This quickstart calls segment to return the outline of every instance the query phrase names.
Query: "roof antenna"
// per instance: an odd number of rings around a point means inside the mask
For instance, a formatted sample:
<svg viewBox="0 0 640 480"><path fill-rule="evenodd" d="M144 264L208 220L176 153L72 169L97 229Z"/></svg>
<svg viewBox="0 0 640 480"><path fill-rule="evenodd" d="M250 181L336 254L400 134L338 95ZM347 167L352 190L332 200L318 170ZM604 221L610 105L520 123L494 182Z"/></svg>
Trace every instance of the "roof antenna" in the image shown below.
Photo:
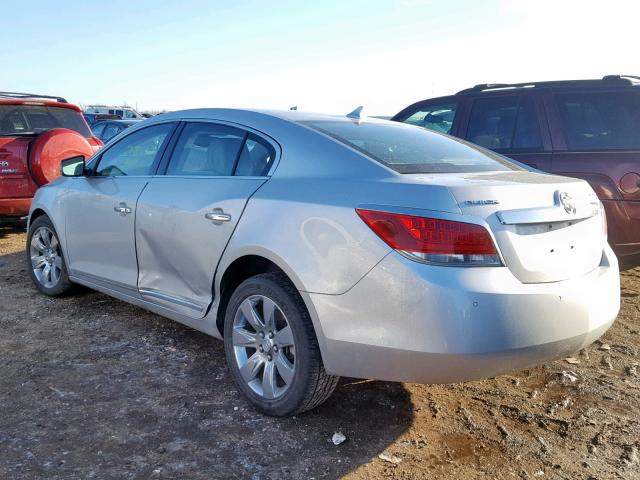
<svg viewBox="0 0 640 480"><path fill-rule="evenodd" d="M346 115L346 117L354 121L359 124L362 121L366 118L366 116L363 112L364 107L363 106L359 106L351 112Z"/></svg>
<svg viewBox="0 0 640 480"><path fill-rule="evenodd" d="M293 105L295 106L290 107L290 110L294 111L298 110L298 106L297 105Z"/></svg>

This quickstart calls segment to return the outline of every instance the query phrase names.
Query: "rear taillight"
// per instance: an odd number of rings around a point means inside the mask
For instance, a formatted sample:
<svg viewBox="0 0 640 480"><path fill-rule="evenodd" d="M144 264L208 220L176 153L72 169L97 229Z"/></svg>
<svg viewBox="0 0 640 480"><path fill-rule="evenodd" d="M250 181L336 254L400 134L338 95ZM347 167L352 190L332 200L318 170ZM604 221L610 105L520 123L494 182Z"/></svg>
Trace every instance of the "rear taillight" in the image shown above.
<svg viewBox="0 0 640 480"><path fill-rule="evenodd" d="M419 216L361 209L356 209L357 213L368 226L383 240L390 246L401 253L417 261L445 265L490 266L498 266L502 264L494 243L487 229L476 224Z"/></svg>

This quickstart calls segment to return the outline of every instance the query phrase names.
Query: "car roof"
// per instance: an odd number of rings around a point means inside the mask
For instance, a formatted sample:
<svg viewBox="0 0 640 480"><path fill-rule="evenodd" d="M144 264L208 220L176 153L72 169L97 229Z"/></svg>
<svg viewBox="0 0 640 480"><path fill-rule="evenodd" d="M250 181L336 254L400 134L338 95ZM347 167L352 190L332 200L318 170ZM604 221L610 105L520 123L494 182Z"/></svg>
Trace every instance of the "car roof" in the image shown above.
<svg viewBox="0 0 640 480"><path fill-rule="evenodd" d="M17 92L8 92L0 91L0 104L7 105L28 105L45 106L66 108L81 112L81 110L78 106L68 103L64 97Z"/></svg>
<svg viewBox="0 0 640 480"><path fill-rule="evenodd" d="M456 95L474 94L484 92L509 90L514 89L559 88L608 87L633 87L640 86L640 77L629 75L607 75L599 79L567 80L544 81L507 84L500 83L492 84L480 84L457 92Z"/></svg>
<svg viewBox="0 0 640 480"><path fill-rule="evenodd" d="M629 75L608 75L599 79L567 80L528 82L508 84L504 83L488 84L480 84L460 91L452 95L436 97L431 97L417 101L405 107L391 118L396 121L412 110L434 102L455 102L465 97L473 96L499 94L507 92L519 93L525 91L550 89L566 91L570 90L606 88L608 90L624 90L640 88L640 77Z"/></svg>
<svg viewBox="0 0 640 480"><path fill-rule="evenodd" d="M104 123L113 123L129 125L133 125L138 123L142 121L142 119L129 119L125 120L121 119L102 119L93 123L93 125L96 125Z"/></svg>
<svg viewBox="0 0 640 480"><path fill-rule="evenodd" d="M265 121L272 120L280 120L297 124L306 122L333 121L353 121L346 115L340 115L301 111L297 110L253 109L211 108L203 108L199 109L191 109L168 112L157 115L146 120L145 124L149 124L169 120L191 120L204 119L229 121L242 123L242 121L251 122L255 120ZM387 120L371 117L363 117L363 121L381 123L392 123Z"/></svg>

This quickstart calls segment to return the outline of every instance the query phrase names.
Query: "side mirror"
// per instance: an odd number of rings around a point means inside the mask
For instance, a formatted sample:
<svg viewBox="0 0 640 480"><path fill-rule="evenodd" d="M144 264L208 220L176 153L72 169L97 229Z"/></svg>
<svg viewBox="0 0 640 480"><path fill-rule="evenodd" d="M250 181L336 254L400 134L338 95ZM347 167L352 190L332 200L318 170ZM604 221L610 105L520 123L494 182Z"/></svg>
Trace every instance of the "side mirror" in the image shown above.
<svg viewBox="0 0 640 480"><path fill-rule="evenodd" d="M85 160L84 156L80 155L65 159L61 161L61 174L66 177L79 177L84 175L85 171Z"/></svg>

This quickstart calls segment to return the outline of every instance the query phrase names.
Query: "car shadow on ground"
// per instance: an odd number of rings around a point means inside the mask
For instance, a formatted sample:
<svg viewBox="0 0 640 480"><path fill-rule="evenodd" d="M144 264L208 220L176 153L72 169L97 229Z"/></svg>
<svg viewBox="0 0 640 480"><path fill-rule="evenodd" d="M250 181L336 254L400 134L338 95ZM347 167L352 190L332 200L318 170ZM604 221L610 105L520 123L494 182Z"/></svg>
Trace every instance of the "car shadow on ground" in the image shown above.
<svg viewBox="0 0 640 480"><path fill-rule="evenodd" d="M14 225L12 224L8 225L0 224L0 240L11 234L15 234L24 233L26 229L26 226L18 225Z"/></svg>
<svg viewBox="0 0 640 480"><path fill-rule="evenodd" d="M287 419L270 418L257 413L239 394L228 372L221 342L187 327L96 292L84 290L69 298L53 299L38 294L30 282L21 252L1 256L0 363L3 367L0 385L4 415L0 419L0 445L4 453L0 459L1 478L62 477L89 478L336 478L370 461L410 427L414 415L411 397L402 384L344 379L327 403L311 412ZM346 435L346 442L335 446L330 439L336 431Z"/></svg>
<svg viewBox="0 0 640 480"><path fill-rule="evenodd" d="M620 271L623 272L631 270L640 267L640 254L636 254L634 255L626 256L618 258Z"/></svg>

